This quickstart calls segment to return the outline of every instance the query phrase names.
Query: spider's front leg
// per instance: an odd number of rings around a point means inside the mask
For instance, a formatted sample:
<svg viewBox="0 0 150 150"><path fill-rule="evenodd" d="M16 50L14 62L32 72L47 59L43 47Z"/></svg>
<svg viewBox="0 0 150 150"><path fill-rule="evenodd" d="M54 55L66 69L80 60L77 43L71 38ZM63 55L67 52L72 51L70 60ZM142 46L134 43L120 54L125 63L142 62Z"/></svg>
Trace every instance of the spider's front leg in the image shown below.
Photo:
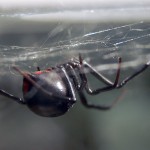
<svg viewBox="0 0 150 150"><path fill-rule="evenodd" d="M150 65L150 61L148 61L144 66L137 71L135 72L131 75L125 78L122 82L118 84L116 88L121 88L122 87L128 82L132 79L140 74L147 69Z"/></svg>
<svg viewBox="0 0 150 150"><path fill-rule="evenodd" d="M105 77L101 74L99 73L91 66L86 62L84 62L84 67L88 69L89 70L89 74L90 73L94 76L100 81L101 81L105 84L107 85L104 87L93 90L89 87L88 82L85 88L86 92L91 95L95 95L100 93L103 92L111 90L116 88L118 84L120 75L121 64L121 60L122 61L120 57L118 59L118 67L115 80L114 82L110 81L109 79Z"/></svg>
<svg viewBox="0 0 150 150"><path fill-rule="evenodd" d="M85 61L81 64L85 67L82 67L82 73L80 70L80 74L82 74L82 78L81 79L87 80L85 73L84 68L87 68L89 72L90 73L94 76L99 80L105 83L108 86L101 88L99 88L95 90L92 90L89 86L87 81L87 83L85 87L85 91L86 90L88 94L94 95L99 94L99 93L108 91L116 88L120 88L124 86L125 84L138 75L147 69L150 65L150 61L145 64L140 70L134 73L130 76L126 78L120 83L118 85L120 74L121 63L121 59L119 56L118 61L118 67L115 82L113 83L108 79L101 74L99 73L91 66L86 62ZM88 102L82 90L79 90L79 94L82 104L89 108L93 108L103 110L107 110L111 108L120 100L120 96L112 102L112 104L108 106L98 105L92 104Z"/></svg>
<svg viewBox="0 0 150 150"><path fill-rule="evenodd" d="M111 90L115 88L116 88L117 85L119 80L120 72L121 63L121 59L119 56L118 60L119 64L118 62L118 68L116 76L115 82L113 83L108 79L101 74L99 73L91 66L86 62L81 61L81 56L79 56L80 64L81 66L79 70L80 74L81 80L83 80L87 81L86 73L85 73L84 69L87 68L89 72L90 73L99 80L105 83L108 86L101 88L99 88L95 90L91 90L88 85L88 81L87 84L85 86L85 90L86 90L88 94L95 95L101 93L99 92L103 92ZM78 91L80 99L83 105L89 108L92 108L102 110L107 110L113 107L118 101L119 99L120 101L120 97L119 97L115 100L111 104L107 106L101 105L91 104L93 103L88 102L84 94L82 89Z"/></svg>
<svg viewBox="0 0 150 150"><path fill-rule="evenodd" d="M132 79L134 78L146 70L150 65L150 61L149 61L141 68L137 71L135 72L131 75L127 77L119 83L118 84L119 80L121 67L121 59L119 56L118 61L118 67L116 75L116 78L114 83L109 80L109 79L105 77L101 74L99 73L91 66L86 62L84 62L84 68L87 68L89 70L89 74L90 73L94 76L99 80L103 82L108 86L101 88L100 88L93 90L89 87L88 82L87 83L85 88L88 94L94 95L98 94L102 92L108 91L116 88L120 88L122 87Z"/></svg>

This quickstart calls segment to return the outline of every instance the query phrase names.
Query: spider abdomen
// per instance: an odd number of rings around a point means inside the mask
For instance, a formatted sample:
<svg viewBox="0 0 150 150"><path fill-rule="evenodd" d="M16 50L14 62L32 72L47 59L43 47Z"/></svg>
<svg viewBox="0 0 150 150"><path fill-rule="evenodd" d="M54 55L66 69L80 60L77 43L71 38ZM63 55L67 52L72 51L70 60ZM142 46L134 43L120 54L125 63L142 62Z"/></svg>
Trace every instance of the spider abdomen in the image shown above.
<svg viewBox="0 0 150 150"><path fill-rule="evenodd" d="M51 71L39 71L34 73L32 79L43 89L49 93L47 95L43 90L39 89L34 86L28 81L25 79L24 78L23 86L24 100L25 98L28 107L35 113L42 116L49 117L54 117L62 115L70 108L71 104L66 101L62 100L61 97L66 97L67 97L71 96L69 95L70 91L68 91L68 86L70 85L66 85L64 82L64 78L66 77L60 76L55 70ZM57 99L49 95L53 95L53 94L60 96L59 100L57 97Z"/></svg>

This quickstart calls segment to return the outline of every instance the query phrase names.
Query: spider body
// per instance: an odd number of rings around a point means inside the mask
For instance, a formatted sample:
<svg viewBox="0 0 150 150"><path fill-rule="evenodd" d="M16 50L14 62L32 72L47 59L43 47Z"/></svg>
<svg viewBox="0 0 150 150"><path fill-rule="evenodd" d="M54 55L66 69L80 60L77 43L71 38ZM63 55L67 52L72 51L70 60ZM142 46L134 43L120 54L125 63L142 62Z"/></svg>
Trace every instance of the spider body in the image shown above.
<svg viewBox="0 0 150 150"><path fill-rule="evenodd" d="M41 71L39 67L38 67L36 72L32 73L24 72L16 67L12 67L23 76L23 98L17 97L7 92L0 88L0 94L4 96L8 97L18 102L18 103L27 105L31 111L41 116L48 117L56 117L65 114L73 105L76 101L76 94L77 92L82 103L85 107L90 108L101 110L108 110L114 106L119 99L119 98L115 99L110 105L106 106L89 103L84 94L86 92L91 95L96 95L102 92L106 92L115 89L121 88L132 79L147 69L150 65L150 61L148 62L140 69L124 79L123 81L119 82L120 73L121 65L121 57L118 58L118 68L116 73L116 77L114 83L93 68L92 66L82 59L81 55L79 53L79 59L73 59L66 63L53 67L48 68L47 70ZM88 81L86 76L87 72L93 76L97 79L105 84L106 86L99 88L95 89L91 89Z"/></svg>
<svg viewBox="0 0 150 150"><path fill-rule="evenodd" d="M49 117L54 117L62 115L67 112L70 107L74 104L75 100L73 87L70 87L73 85L69 83L68 76L65 76L63 70L60 68L56 68L54 69L43 71L38 71L32 74L30 74L30 78L42 88L37 88L33 85L25 78L23 80L23 96L27 106L35 113L42 116ZM72 101L63 100L61 97L67 97L74 98L74 102ZM59 97L57 98L50 96L50 93L54 93ZM47 91L49 93L47 94L40 89L43 89Z"/></svg>

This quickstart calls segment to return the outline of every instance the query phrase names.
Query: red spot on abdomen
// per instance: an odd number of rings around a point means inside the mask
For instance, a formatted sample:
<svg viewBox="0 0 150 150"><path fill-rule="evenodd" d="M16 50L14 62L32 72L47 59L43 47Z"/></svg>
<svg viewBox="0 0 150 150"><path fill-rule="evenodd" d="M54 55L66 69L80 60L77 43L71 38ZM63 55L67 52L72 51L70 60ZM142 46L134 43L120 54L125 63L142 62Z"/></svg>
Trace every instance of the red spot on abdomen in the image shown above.
<svg viewBox="0 0 150 150"><path fill-rule="evenodd" d="M28 80L24 78L23 81L23 93L25 94L30 90L31 86L31 85Z"/></svg>

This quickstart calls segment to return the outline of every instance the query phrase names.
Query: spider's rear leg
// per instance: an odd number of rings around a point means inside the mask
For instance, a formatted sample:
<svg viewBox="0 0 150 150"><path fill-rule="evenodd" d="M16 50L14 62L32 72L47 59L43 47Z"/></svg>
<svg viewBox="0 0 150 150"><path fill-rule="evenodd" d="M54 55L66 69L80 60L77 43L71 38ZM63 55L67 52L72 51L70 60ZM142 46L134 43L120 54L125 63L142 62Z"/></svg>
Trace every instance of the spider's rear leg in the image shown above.
<svg viewBox="0 0 150 150"><path fill-rule="evenodd" d="M0 95L2 95L11 99L21 104L25 104L25 101L21 98L15 96L1 89L0 90Z"/></svg>

